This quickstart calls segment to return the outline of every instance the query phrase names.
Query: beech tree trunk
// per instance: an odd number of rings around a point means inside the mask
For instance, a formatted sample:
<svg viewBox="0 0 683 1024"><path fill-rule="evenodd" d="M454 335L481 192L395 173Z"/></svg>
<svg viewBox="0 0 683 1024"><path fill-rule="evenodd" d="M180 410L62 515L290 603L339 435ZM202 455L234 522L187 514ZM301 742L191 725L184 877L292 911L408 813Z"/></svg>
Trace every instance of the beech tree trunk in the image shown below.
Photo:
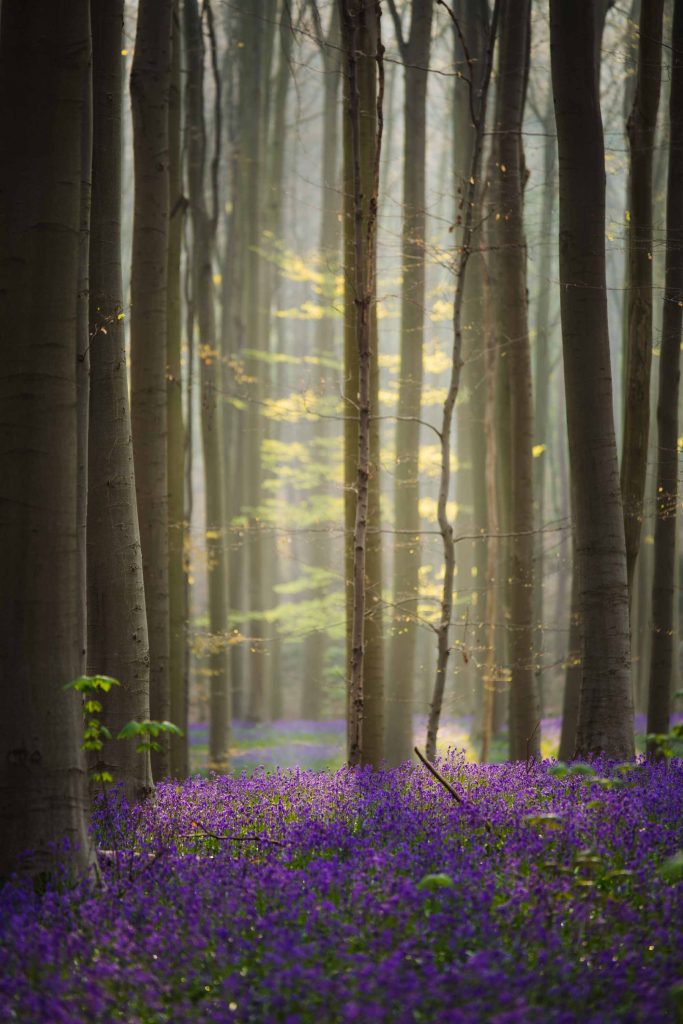
<svg viewBox="0 0 683 1024"><path fill-rule="evenodd" d="M510 446L510 532L508 574L510 582L509 645L511 668L509 730L510 759L517 760L540 755L540 715L537 686L533 664L533 532L534 526L532 453L533 441L533 413L526 277L526 245L523 222L523 195L526 170L524 165L521 133L526 91L530 37L530 5L505 0L502 4L495 123L496 134L493 203L496 212L495 299L498 306L498 329L503 332L499 342L505 346L510 396L509 442Z"/></svg>
<svg viewBox="0 0 683 1024"><path fill-rule="evenodd" d="M88 672L114 676L122 686L112 688L103 701L105 707L102 718L114 737L127 721L149 719L149 653L142 560L136 500L126 359L121 266L121 155L123 0L102 0L92 11L93 58L94 130L92 161L92 211L90 257L90 424L88 481L87 570L88 596ZM131 802L146 794L152 786L149 755L137 754L134 742L113 740L97 756L97 770L109 772Z"/></svg>
<svg viewBox="0 0 683 1024"><path fill-rule="evenodd" d="M681 335L683 319L683 1L675 0L672 35L672 74L669 113L669 160L666 217L666 264L659 374L659 392L657 408L657 440L656 513L654 539L654 575L652 591L652 632L647 722L647 733L664 734L669 731L671 703L671 682L674 657L674 590L676 579L676 535L678 492L678 415Z"/></svg>
<svg viewBox="0 0 683 1024"><path fill-rule="evenodd" d="M188 723L188 681L185 670L186 622L189 616L184 547L186 534L184 481L185 469L185 441L182 404L181 342L182 326L181 291L181 252L185 201L183 195L181 161L181 35L179 0L174 0L172 20L172 50L171 83L169 95L169 196L170 218L168 246L167 301L167 402L168 448L167 458L168 488L169 624L169 658L170 720L182 730L184 736L170 736L170 772L175 779L183 779L189 774L187 729Z"/></svg>
<svg viewBox="0 0 683 1024"><path fill-rule="evenodd" d="M412 0L410 32L404 40L399 16L393 1L389 5L394 21L405 73L403 179L402 270L400 345L400 372L396 434L394 505L395 536L394 547L393 611L386 740L389 766L397 765L411 757L413 746L413 706L418 626L419 574L421 555L419 500L419 478L420 416L422 387L426 275L425 254L426 230L426 118L427 84L433 5L432 0Z"/></svg>
<svg viewBox="0 0 683 1024"><path fill-rule="evenodd" d="M136 487L142 551L150 653L150 709L153 720L169 720L170 711L169 650L170 646L168 539L167 406L167 292L169 216L169 133L168 122L171 58L172 0L140 0L133 64L130 83L133 119L134 170L135 188L131 288L131 407ZM168 737L162 737L162 751L151 758L155 779L167 776L170 770Z"/></svg>
<svg viewBox="0 0 683 1024"><path fill-rule="evenodd" d="M74 872L86 871L95 861L87 827L87 791L85 761L80 749L83 721L80 697L62 688L79 674L82 642L79 602L77 519L78 453L77 358L83 119L91 54L89 3L75 0L67 4L36 0L29 14L21 0L4 0L0 28L0 400L3 413L0 428L0 784L0 878L14 872L44 874L66 855Z"/></svg>
<svg viewBox="0 0 683 1024"><path fill-rule="evenodd" d="M575 510L576 545L582 637L582 678L576 753L582 756L600 752L620 760L634 756L633 709L630 680L629 619L625 540L613 414L605 271L605 188L604 149L596 63L596 4L592 2L578 6L570 0L551 0L550 8L552 77L558 138L560 194L560 261L561 309L568 429Z"/></svg>
<svg viewBox="0 0 683 1024"><path fill-rule="evenodd" d="M635 91L627 128L630 151L630 169L627 208L629 212L628 231L628 306L627 310L625 396L621 481L624 515L629 592L632 599L635 564L640 545L649 435L652 344L653 212L652 200L653 157L660 90L663 0L643 0L641 6Z"/></svg>
<svg viewBox="0 0 683 1024"><path fill-rule="evenodd" d="M345 274L344 349L345 382L344 429L347 624L349 698L348 747L349 763L381 764L384 753L384 693L381 588L382 575L381 556L379 466L379 422L372 412L378 408L379 367L375 293L375 267L369 226L376 215L377 189L375 166L377 143L377 76L376 55L380 47L376 0L339 0L343 50L346 63L344 138L344 252ZM361 381L361 360L365 377Z"/></svg>
<svg viewBox="0 0 683 1024"><path fill-rule="evenodd" d="M187 62L186 124L189 194L193 241L191 254L194 303L198 328L201 404L201 415L206 507L206 543L210 639L209 674L209 766L214 771L227 771L229 757L230 699L227 672L227 591L222 499L223 495L220 408L218 400L221 379L217 348L212 258L214 246L213 229L205 194L205 181L207 142L204 113L204 52L201 22L197 0L184 0L184 16Z"/></svg>

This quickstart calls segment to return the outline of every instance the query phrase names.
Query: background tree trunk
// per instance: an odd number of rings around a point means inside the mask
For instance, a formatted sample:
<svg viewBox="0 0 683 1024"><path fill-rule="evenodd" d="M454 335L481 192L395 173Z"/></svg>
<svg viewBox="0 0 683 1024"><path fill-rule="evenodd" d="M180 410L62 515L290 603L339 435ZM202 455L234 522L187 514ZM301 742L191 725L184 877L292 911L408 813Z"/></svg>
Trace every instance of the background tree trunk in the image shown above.
<svg viewBox="0 0 683 1024"><path fill-rule="evenodd" d="M404 40L399 16L393 0L389 5L395 25L405 72L401 316L400 339L400 371L396 441L394 502L395 538L394 545L393 612L386 741L389 766L397 765L411 757L413 745L413 694L418 630L419 570L421 557L419 464L421 395L422 389L426 274L425 257L426 235L426 116L427 84L433 5L432 0L412 0L409 36Z"/></svg>
<svg viewBox="0 0 683 1024"><path fill-rule="evenodd" d="M169 213L169 134L168 121L171 57L172 0L140 0L134 56L130 83L132 107L135 172L135 193L131 284L131 405L136 488L143 562L150 654L150 707L153 720L168 720L170 712L169 654L168 497L167 450L167 284ZM151 758L155 779L168 776L170 769L168 737L162 737L162 751Z"/></svg>
<svg viewBox="0 0 683 1024"><path fill-rule="evenodd" d="M652 591L652 639L647 724L648 733L661 734L669 732L671 702L671 681L674 656L674 593L676 570L676 534L678 491L678 416L681 330L683 319L683 1L675 0L672 36L672 75L669 114L670 127L666 227L666 263L657 413L657 445L656 512L654 536L654 577Z"/></svg>
<svg viewBox="0 0 683 1024"><path fill-rule="evenodd" d="M107 694L102 718L114 737L127 721L149 719L149 654L142 561L136 500L125 344L121 265L121 153L123 0L103 0L92 11L94 122L92 165L93 184L90 259L90 353L91 375L87 550L88 608L88 672L111 675L122 683ZM107 771L123 786L126 797L133 801L150 790L151 782L149 755L137 754L134 742L113 740L98 754L98 771Z"/></svg>
<svg viewBox="0 0 683 1024"><path fill-rule="evenodd" d="M632 600L635 564L640 545L649 435L652 338L653 215L652 198L653 156L660 88L663 0L643 0L641 6L636 85L627 130L630 152L630 166L628 204L628 305L627 312L625 398L621 478L629 591Z"/></svg>
<svg viewBox="0 0 683 1024"><path fill-rule="evenodd" d="M167 289L167 354L168 496L169 618L170 634L169 660L170 718L185 734L181 737L172 735L170 739L170 772L175 779L183 779L189 774L187 729L188 725L188 680L185 673L186 621L189 613L185 575L185 555L184 548L186 536L184 479L185 465L185 443L182 404L181 338L182 330L181 285L181 251L185 202L182 192L181 153L181 61L182 35L180 21L179 0L174 0L172 27L172 58L169 100L169 204L170 212Z"/></svg>
<svg viewBox="0 0 683 1024"><path fill-rule="evenodd" d="M558 141L560 193L560 270L562 330L568 428L576 522L576 544L582 636L582 680L576 752L582 756L600 751L621 760L634 756L633 711L630 680L629 619L623 515L614 428L605 277L605 188L604 151L596 62L596 4L591 2L578 7L569 0L550 0L552 74Z"/></svg>
<svg viewBox="0 0 683 1024"><path fill-rule="evenodd" d="M80 698L62 688L79 674L81 656L77 535L77 295L79 283L79 233L81 224L82 126L91 52L89 5L83 0L62 4L36 0L28 17L25 5L17 0L4 0L0 28L0 282L0 404L3 410L0 445L0 680L0 818L3 838L0 848L0 878L17 869L31 874L51 870L67 839L72 869L85 871L94 861L86 824L87 792L84 757L79 747L83 728Z"/></svg>

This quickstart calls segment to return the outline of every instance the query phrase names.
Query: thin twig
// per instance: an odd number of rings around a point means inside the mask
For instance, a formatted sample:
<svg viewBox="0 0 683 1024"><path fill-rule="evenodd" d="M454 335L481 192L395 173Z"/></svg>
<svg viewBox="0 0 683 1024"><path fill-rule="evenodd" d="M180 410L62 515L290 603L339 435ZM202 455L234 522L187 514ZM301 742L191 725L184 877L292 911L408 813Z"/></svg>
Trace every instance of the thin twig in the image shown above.
<svg viewBox="0 0 683 1024"><path fill-rule="evenodd" d="M200 822L197 823L202 831L201 833L193 832L195 833L180 834L179 838L198 838L203 834L219 841L246 842L251 841L265 843L282 847L287 845L285 842L262 836L253 835L245 836L239 836L230 834L222 835L216 833L208 829Z"/></svg>
<svg viewBox="0 0 683 1024"><path fill-rule="evenodd" d="M436 768L421 752L416 745L414 751L420 760L432 774L458 803L464 806L472 806L469 802L459 795L452 785L444 778ZM492 833L492 827L489 821L484 819L484 826L487 832Z"/></svg>

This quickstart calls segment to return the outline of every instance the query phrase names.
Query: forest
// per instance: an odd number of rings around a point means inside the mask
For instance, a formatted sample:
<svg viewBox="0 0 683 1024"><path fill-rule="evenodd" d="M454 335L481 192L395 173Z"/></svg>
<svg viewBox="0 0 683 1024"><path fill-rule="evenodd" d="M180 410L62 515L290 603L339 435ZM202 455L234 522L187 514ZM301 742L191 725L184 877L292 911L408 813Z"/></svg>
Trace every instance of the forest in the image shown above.
<svg viewBox="0 0 683 1024"><path fill-rule="evenodd" d="M683 345L683 0L0 0L0 1021L42 1024L221 1024L663 1024L683 1021L683 550L680 352Z"/></svg>

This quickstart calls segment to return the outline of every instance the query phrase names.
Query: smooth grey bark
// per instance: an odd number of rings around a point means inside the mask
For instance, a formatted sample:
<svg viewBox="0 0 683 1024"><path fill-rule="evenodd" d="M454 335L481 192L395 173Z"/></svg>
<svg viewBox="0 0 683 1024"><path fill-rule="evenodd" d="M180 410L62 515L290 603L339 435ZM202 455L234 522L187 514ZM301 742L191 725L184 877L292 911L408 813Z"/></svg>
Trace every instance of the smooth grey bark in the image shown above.
<svg viewBox="0 0 683 1024"><path fill-rule="evenodd" d="M186 121L188 180L193 242L191 255L194 303L198 329L203 459L205 476L206 534L210 644L209 665L209 765L215 771L227 771L229 758L230 718L230 697L226 643L227 619L227 593L223 515L223 493L220 408L218 398L221 382L215 314L213 276L214 227L206 200L205 185L207 142L204 112L204 50L198 0L184 0L184 22L187 59Z"/></svg>
<svg viewBox="0 0 683 1024"><path fill-rule="evenodd" d="M419 460L426 280L426 118L427 88L433 7L433 0L412 0L409 31L405 38L394 0L389 5L404 66L404 125L402 233L401 254L402 269L399 385L394 486L394 519L395 527L393 589L393 634L391 638L386 733L386 750L389 766L397 765L411 757L413 746L413 699L418 627L417 614L421 552L419 501Z"/></svg>
<svg viewBox="0 0 683 1024"><path fill-rule="evenodd" d="M169 662L170 720L180 728L184 736L170 736L170 772L175 779L184 779L189 773L187 725L188 715L189 681L185 672L186 623L189 611L184 549L186 536L184 483L185 465L185 441L182 404L181 336L182 331L181 284L181 255L185 200L183 194L181 159L181 64L182 34L180 20L179 0L174 0L172 20L172 57L169 99L169 196L170 218L168 243L167 294L167 406L168 441L167 454L168 494L169 618Z"/></svg>
<svg viewBox="0 0 683 1024"><path fill-rule="evenodd" d="M621 483L624 512L628 583L631 601L636 560L640 544L649 436L650 404L650 382L652 351L653 265L653 161L661 77L662 27L664 0L645 0L641 5L637 67L633 105L627 122L627 133L630 151L630 170L628 188L628 298L626 331L624 424L621 469Z"/></svg>
<svg viewBox="0 0 683 1024"><path fill-rule="evenodd" d="M576 751L580 756L601 752L616 759L628 759L634 754L633 707L630 681L629 620L625 540L613 415L605 272L605 190L604 149L596 63L596 3L577 6L569 0L551 0L550 11L552 76L558 141L560 192L560 266L562 331L568 427L576 529L576 544L582 636L582 679Z"/></svg>
<svg viewBox="0 0 683 1024"><path fill-rule="evenodd" d="M92 163L92 206L90 259L90 413L87 524L88 672L112 676L121 683L104 697L102 719L114 737L128 721L149 719L149 652L142 561L136 500L125 344L121 262L121 156L123 0L102 0L92 11L94 129ZM149 754L136 754L135 742L113 740L92 758L96 770L109 772L131 802L145 795L152 788Z"/></svg>
<svg viewBox="0 0 683 1024"><path fill-rule="evenodd" d="M495 120L495 169L492 187L493 203L496 213L494 299L500 339L505 346L510 400L510 418L507 426L510 450L510 528L508 578L510 582L510 620L508 624L510 660L509 754L512 760L523 760L540 754L540 714L537 685L533 664L533 532L534 526L532 453L533 441L533 414L526 278L526 244L524 232L523 199L526 170L524 163L521 132L526 93L530 39L530 5L502 0Z"/></svg>
<svg viewBox="0 0 683 1024"><path fill-rule="evenodd" d="M671 684L674 655L674 593L676 570L676 536L678 493L678 415L681 337L683 320L683 1L675 0L672 33L672 73L669 109L669 159L666 216L666 260L657 413L656 513L654 535L654 575L652 589L652 630L647 722L647 733L664 734L669 731L671 704ZM650 744L650 752L655 752L655 744Z"/></svg>
<svg viewBox="0 0 683 1024"><path fill-rule="evenodd" d="M94 866L94 855L87 829L87 791L85 761L80 748L83 726L80 698L62 688L79 674L82 652L77 515L78 465L77 358L83 119L91 52L89 4L84 0L58 5L51 0L35 0L29 17L21 0L4 0L0 30L0 404L3 413L0 428L0 640L0 878L16 870L30 875L48 872L65 857L74 873Z"/></svg>
<svg viewBox="0 0 683 1024"><path fill-rule="evenodd" d="M143 563L150 655L150 707L152 719L168 720L170 712L170 687L169 672L170 638L168 557L167 382L167 290L169 214L169 141L168 120L171 61L172 0L140 0L130 85L133 119L134 173L135 185L131 288L131 404L135 475ZM162 751L153 755L152 764L155 779L170 774L169 738L161 736Z"/></svg>

